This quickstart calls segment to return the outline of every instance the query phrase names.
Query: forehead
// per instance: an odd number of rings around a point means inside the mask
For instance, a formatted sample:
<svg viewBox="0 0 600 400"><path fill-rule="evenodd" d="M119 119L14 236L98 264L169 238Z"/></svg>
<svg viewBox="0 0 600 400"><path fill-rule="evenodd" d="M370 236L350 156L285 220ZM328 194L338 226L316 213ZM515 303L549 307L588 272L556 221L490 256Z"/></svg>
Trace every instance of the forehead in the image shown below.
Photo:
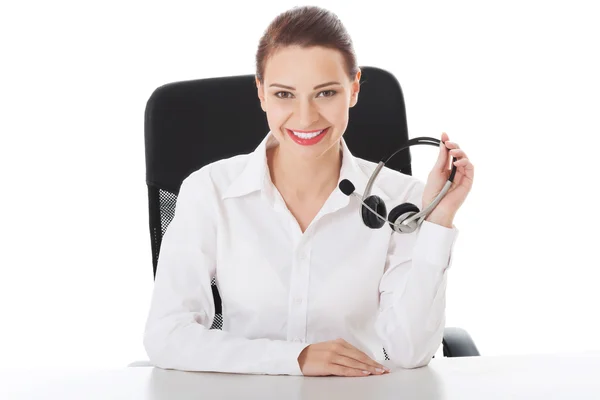
<svg viewBox="0 0 600 400"><path fill-rule="evenodd" d="M265 82L275 82L283 84L296 85L310 87L310 90L316 84L322 83L326 81L337 80L341 83L346 74L344 60L340 51L321 47L315 47L303 48L299 46L288 46L276 51L266 62L264 76Z"/></svg>

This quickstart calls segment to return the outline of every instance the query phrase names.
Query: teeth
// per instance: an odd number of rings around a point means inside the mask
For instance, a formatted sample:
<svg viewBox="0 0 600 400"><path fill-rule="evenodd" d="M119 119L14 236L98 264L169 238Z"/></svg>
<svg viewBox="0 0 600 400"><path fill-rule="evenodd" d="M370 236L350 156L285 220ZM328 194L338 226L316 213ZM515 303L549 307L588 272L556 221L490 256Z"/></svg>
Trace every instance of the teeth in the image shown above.
<svg viewBox="0 0 600 400"><path fill-rule="evenodd" d="M314 133L304 133L293 131L292 132L297 136L304 139L309 139L313 138L317 136L325 130L322 130Z"/></svg>

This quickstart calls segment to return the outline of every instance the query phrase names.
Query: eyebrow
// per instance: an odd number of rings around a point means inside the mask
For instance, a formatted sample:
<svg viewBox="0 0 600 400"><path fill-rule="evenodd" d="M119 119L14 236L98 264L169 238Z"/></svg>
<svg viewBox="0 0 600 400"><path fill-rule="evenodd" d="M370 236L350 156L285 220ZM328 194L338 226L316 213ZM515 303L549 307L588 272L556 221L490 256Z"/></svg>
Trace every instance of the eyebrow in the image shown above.
<svg viewBox="0 0 600 400"><path fill-rule="evenodd" d="M335 81L331 81L331 82L324 83L316 86L312 89L315 90L316 90L320 88L336 84L339 85L340 85L340 83ZM269 86L269 87L273 87L275 86L291 90L297 90L293 87L284 85L282 84L274 83Z"/></svg>

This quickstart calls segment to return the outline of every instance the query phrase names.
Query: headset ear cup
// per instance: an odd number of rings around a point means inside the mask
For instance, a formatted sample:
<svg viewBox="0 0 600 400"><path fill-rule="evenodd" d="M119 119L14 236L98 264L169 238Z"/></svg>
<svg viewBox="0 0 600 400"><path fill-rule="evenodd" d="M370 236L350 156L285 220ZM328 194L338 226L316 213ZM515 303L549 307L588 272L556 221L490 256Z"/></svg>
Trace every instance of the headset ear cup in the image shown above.
<svg viewBox="0 0 600 400"><path fill-rule="evenodd" d="M393 230L398 231L393 224L396 223L398 218L404 214L409 213L406 217L401 219L403 220L419 212L419 208L415 205L411 203L403 203L393 208L390 213L388 219L391 223L390 226Z"/></svg>
<svg viewBox="0 0 600 400"><path fill-rule="evenodd" d="M363 221L367 227L374 229L378 229L382 227L386 222L375 215L363 205L361 206L362 212L362 217ZM365 203L383 217L387 219L387 211L386 206L383 200L379 197L375 195L371 195L365 199Z"/></svg>

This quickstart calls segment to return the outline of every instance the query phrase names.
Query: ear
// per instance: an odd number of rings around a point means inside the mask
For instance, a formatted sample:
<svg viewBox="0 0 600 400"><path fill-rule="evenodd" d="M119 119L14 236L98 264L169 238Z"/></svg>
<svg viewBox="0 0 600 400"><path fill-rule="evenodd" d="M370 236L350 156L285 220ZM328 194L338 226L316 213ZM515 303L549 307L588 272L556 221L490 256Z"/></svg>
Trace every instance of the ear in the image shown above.
<svg viewBox="0 0 600 400"><path fill-rule="evenodd" d="M349 107L353 107L357 104L358 98L358 94L360 91L360 84L361 70L359 69L356 75L354 80L351 85L351 96L350 103Z"/></svg>
<svg viewBox="0 0 600 400"><path fill-rule="evenodd" d="M257 88L258 96L260 101L261 107L264 112L266 112L265 99L264 90L264 86L260 84L259 78L255 76L255 81Z"/></svg>

